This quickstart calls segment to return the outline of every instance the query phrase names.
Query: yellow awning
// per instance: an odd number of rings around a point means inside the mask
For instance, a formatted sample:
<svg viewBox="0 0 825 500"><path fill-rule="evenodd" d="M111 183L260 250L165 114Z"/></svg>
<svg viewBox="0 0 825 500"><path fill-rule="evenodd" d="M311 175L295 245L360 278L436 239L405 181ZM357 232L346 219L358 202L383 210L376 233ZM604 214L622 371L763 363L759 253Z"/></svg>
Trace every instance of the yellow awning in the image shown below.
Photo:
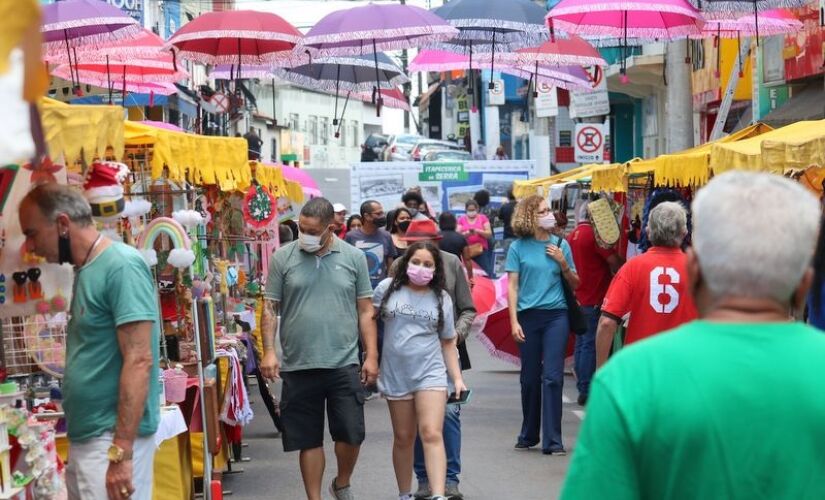
<svg viewBox="0 0 825 500"><path fill-rule="evenodd" d="M515 181L514 186L514 194L518 199L537 194L538 194L546 188L555 184L573 182L590 177L591 172L594 167L603 166L600 164L592 164L579 167L547 177L522 181Z"/></svg>
<svg viewBox="0 0 825 500"><path fill-rule="evenodd" d="M145 124L128 121L124 124L126 145L153 145L153 152L151 162L151 175L154 180L161 177L166 166L169 180L180 182L185 179L194 184L203 185L214 184L219 186L222 191L243 190L251 185L252 175L247 156L247 142L242 138L232 138L191 134L153 127Z"/></svg>
<svg viewBox="0 0 825 500"><path fill-rule="evenodd" d="M611 192L626 192L625 178L626 176L626 164L618 163L596 166L592 171L591 189L596 192L600 191Z"/></svg>
<svg viewBox="0 0 825 500"><path fill-rule="evenodd" d="M657 186L698 186L707 183L709 179L709 168L711 151L714 144L725 144L745 140L774 130L766 124L758 123L715 141L709 142L677 153L662 155L653 160L654 164L655 182Z"/></svg>
<svg viewBox="0 0 825 500"><path fill-rule="evenodd" d="M73 164L82 157L86 163L91 163L95 157L102 158L106 156L107 148L111 147L116 158L122 158L124 150L124 109L119 106L97 105L68 105L52 99L43 98L39 104L43 129L50 156L55 160L62 154L67 165Z"/></svg>
<svg viewBox="0 0 825 500"><path fill-rule="evenodd" d="M825 120L799 122L747 139L730 143L714 144L711 151L710 168L716 175L730 170L768 171L781 174L787 170L804 169L810 166L825 166Z"/></svg>
<svg viewBox="0 0 825 500"><path fill-rule="evenodd" d="M288 180L284 177L283 172L280 166L251 161L249 163L256 181L269 189L273 196L278 197L288 197L292 202L299 203L303 202L304 198L303 187L297 182Z"/></svg>

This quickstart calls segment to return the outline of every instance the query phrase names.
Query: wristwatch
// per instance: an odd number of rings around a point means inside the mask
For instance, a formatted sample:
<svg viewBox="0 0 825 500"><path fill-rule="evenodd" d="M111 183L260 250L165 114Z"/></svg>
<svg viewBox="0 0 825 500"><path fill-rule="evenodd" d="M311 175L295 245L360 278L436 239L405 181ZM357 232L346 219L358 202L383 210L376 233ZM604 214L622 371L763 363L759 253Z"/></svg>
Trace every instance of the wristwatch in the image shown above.
<svg viewBox="0 0 825 500"><path fill-rule="evenodd" d="M127 451L113 443L109 448L107 453L107 457L109 462L117 464L127 460L131 460L133 454L131 450Z"/></svg>

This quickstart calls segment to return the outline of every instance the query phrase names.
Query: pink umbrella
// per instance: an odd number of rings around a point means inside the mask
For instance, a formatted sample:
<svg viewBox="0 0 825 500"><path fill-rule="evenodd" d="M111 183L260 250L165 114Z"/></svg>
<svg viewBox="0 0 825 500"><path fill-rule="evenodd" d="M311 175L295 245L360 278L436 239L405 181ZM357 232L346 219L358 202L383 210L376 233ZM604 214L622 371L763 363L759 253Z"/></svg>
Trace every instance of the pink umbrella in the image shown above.
<svg viewBox="0 0 825 500"><path fill-rule="evenodd" d="M606 62L601 56L598 50L581 37L574 35L568 35L568 39L554 36L546 42L536 47L522 48L510 53L503 53L499 55L501 62L516 64L534 64L558 66L570 66L574 65L585 66L606 66Z"/></svg>
<svg viewBox="0 0 825 500"><path fill-rule="evenodd" d="M248 78L267 79L272 78L272 67L268 65L243 65L239 73L237 66L232 64L219 64L212 69L209 74L210 78L225 80L234 80L240 72L244 78Z"/></svg>
<svg viewBox="0 0 825 500"><path fill-rule="evenodd" d="M384 106L396 109L410 111L411 109L410 105L407 99L401 91L397 89L381 89L381 95L384 100ZM371 94L358 93L351 96L363 102L371 102L372 98Z"/></svg>
<svg viewBox="0 0 825 500"><path fill-rule="evenodd" d="M76 54L77 59L73 64L80 64L80 61L87 62L103 61L107 60L150 59L161 56L164 42L159 36L148 30L144 29L136 38L114 40L100 46L86 46L78 47ZM65 52L59 51L51 54L47 54L43 59L50 63L61 64L70 62Z"/></svg>
<svg viewBox="0 0 825 500"><path fill-rule="evenodd" d="M546 18L552 31L556 28L566 32L584 36L621 38L620 46L623 52L621 72L622 78L626 79L625 63L628 37L644 40L661 39L669 40L681 38L700 33L704 21L699 11L685 0L660 0L643 2L630 0L562 0L548 14Z"/></svg>
<svg viewBox="0 0 825 500"><path fill-rule="evenodd" d="M411 72L442 72L469 69L470 60L469 56L462 55L450 51L434 49L420 51L409 65L408 70Z"/></svg>
<svg viewBox="0 0 825 500"><path fill-rule="evenodd" d="M178 132L187 132L179 127L175 125L170 123L150 120L144 120L139 122L139 123L157 128Z"/></svg>
<svg viewBox="0 0 825 500"><path fill-rule="evenodd" d="M298 182L302 187L305 194L311 197L320 197L322 194L313 178L305 171L301 170L301 169L285 165L280 165L281 170L285 179L295 182Z"/></svg>

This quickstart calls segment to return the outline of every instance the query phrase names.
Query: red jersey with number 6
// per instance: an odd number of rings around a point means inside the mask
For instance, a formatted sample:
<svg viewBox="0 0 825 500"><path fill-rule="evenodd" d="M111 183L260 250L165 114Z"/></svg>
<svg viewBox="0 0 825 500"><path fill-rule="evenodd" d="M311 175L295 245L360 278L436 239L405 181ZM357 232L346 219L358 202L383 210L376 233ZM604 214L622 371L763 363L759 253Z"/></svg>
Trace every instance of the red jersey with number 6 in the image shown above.
<svg viewBox="0 0 825 500"><path fill-rule="evenodd" d="M697 318L698 314L688 286L687 262L686 255L679 248L653 247L647 252L628 261L615 276L609 288L602 307L602 313L620 322L622 318L629 313L627 332L625 336L625 345L671 329Z"/></svg>

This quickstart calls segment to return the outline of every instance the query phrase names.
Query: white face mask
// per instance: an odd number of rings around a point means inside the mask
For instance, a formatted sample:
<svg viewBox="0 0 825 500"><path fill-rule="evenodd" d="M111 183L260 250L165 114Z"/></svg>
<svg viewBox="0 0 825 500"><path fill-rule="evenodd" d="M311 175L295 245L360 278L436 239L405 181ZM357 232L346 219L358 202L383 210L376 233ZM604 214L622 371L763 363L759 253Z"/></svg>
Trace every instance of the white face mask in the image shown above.
<svg viewBox="0 0 825 500"><path fill-rule="evenodd" d="M471 211L467 211L466 214L469 218L473 218L477 216L478 214L479 213L475 210L469 210Z"/></svg>
<svg viewBox="0 0 825 500"><path fill-rule="evenodd" d="M551 213L546 214L546 215L539 217L538 221L538 225L543 229L550 231L556 227L556 217Z"/></svg>
<svg viewBox="0 0 825 500"><path fill-rule="evenodd" d="M327 231L325 230L322 234L317 236L304 233L299 230L299 244L302 250L306 252L314 254L323 248L322 240Z"/></svg>

